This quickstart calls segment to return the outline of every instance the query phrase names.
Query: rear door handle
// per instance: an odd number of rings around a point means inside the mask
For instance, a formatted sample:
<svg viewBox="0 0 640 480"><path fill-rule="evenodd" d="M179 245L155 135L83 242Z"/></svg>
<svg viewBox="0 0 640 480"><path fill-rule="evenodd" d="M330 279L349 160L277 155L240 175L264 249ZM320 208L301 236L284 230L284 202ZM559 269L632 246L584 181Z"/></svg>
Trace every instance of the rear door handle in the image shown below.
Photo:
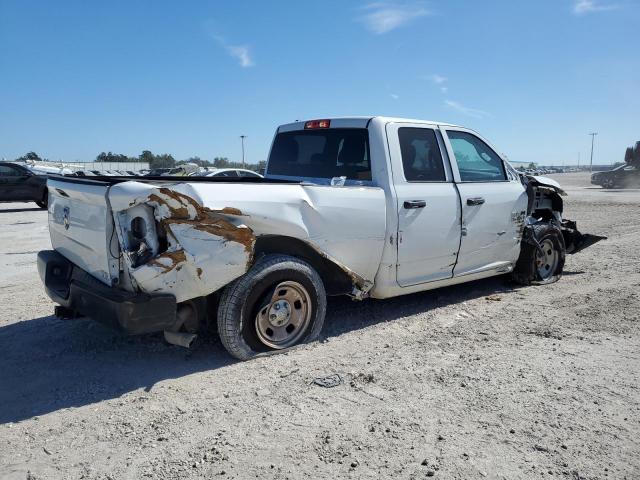
<svg viewBox="0 0 640 480"><path fill-rule="evenodd" d="M412 200L410 201L405 201L403 205L405 209L415 209L422 208L426 207L426 201L422 200Z"/></svg>
<svg viewBox="0 0 640 480"><path fill-rule="evenodd" d="M473 198L468 198L467 201L467 205L472 206L481 205L485 203L485 199L481 197L475 197Z"/></svg>

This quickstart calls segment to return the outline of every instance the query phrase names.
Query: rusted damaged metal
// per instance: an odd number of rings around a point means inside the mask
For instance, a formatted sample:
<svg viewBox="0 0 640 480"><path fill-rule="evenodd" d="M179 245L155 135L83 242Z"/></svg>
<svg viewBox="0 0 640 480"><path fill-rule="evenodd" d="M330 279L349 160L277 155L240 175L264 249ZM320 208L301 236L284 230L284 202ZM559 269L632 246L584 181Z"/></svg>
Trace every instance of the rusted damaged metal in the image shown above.
<svg viewBox="0 0 640 480"><path fill-rule="evenodd" d="M156 257L151 259L149 263L159 267L159 268L163 269L165 273L175 268L180 269L181 265L180 264L187 261L186 256L183 250L177 250L175 251L167 251L160 254Z"/></svg>
<svg viewBox="0 0 640 480"><path fill-rule="evenodd" d="M163 239L152 249L139 234L138 242L125 242L125 258L129 260L129 273L133 282L143 291L173 293L178 302L197 296L207 295L246 272L252 260L255 236L250 228L241 224L237 225L224 216L242 217L242 211L233 207L216 210L205 208L190 196L166 187L151 190L146 197L136 200L129 210L133 212L143 204L153 208L154 225L145 224L145 234L152 229L157 237ZM135 218L130 220L126 210L119 213L123 238L131 237L130 232Z"/></svg>

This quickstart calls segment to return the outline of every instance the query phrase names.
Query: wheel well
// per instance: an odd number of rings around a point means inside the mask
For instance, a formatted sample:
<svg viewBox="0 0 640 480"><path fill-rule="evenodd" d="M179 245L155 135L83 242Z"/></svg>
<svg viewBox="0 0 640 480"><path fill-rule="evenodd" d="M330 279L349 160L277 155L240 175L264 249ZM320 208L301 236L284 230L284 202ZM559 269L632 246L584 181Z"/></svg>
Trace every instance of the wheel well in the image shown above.
<svg viewBox="0 0 640 480"><path fill-rule="evenodd" d="M527 210L529 214L535 217L546 221L550 221L554 219L554 212L559 212L561 215L563 211L563 201L560 195L556 192L547 188L535 186L530 182L527 187L528 203Z"/></svg>
<svg viewBox="0 0 640 480"><path fill-rule="evenodd" d="M351 293L353 286L352 280L346 272L332 261L323 256L312 247L303 241L292 237L273 235L265 235L257 238L254 249L254 262L263 255L276 253L288 255L302 259L311 265L319 273L328 295L338 295Z"/></svg>

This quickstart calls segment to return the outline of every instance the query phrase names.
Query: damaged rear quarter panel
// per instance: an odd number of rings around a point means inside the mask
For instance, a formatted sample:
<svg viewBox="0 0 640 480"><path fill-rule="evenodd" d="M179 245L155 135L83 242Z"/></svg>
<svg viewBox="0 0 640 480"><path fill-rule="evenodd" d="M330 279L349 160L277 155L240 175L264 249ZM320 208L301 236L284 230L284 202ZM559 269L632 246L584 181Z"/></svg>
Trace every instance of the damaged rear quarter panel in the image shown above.
<svg viewBox="0 0 640 480"><path fill-rule="evenodd" d="M110 199L123 249L123 259L133 284L143 291L149 293L170 293L175 295L178 302L209 294L246 272L252 258L255 237L250 228L243 224L237 211L217 212L203 207L200 199L184 192L186 184L170 185L158 187L136 182L128 182L111 187ZM131 223L141 205L152 207L154 214L155 225L146 224L147 236L152 229L155 236L167 236L162 245L157 241L155 250L145 241L145 248L139 249L140 243L132 245L126 240L131 237Z"/></svg>
<svg viewBox="0 0 640 480"><path fill-rule="evenodd" d="M289 184L179 183L156 186L135 182L126 182L112 186L109 197L121 240L126 237L131 219L126 214L137 205L147 205L153 208L155 219L160 230L167 233L166 251L156 252L142 264L135 265L136 256L126 252L123 256L133 282L141 291L172 293L179 302L215 292L246 272L253 260L253 248L257 235L279 235L303 240L348 273L359 287L372 284L380 261L386 232L384 190L374 187L341 187Z"/></svg>

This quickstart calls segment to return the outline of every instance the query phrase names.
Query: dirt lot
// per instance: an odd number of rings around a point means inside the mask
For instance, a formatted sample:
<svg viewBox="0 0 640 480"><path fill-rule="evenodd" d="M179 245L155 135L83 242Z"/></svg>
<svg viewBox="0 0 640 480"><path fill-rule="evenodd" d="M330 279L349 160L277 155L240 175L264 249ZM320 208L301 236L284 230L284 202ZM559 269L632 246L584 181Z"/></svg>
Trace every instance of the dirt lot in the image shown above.
<svg viewBox="0 0 640 480"><path fill-rule="evenodd" d="M36 251L49 247L45 213L27 204L0 204L0 459L0 478L20 479L273 478L527 479L551 476L574 479L640 479L640 190L610 191L589 187L587 174L556 175L568 192L565 211L584 231L607 235L610 239L568 259L565 275L557 285L517 289L498 278L385 301L352 302L344 299L331 300L322 341L285 354L243 363L232 361L215 339L204 340L192 353L164 343L159 335L130 338L119 336L88 320L60 321L50 317L54 306L42 292L35 265ZM313 378L338 373L343 383L331 389L312 384Z"/></svg>

